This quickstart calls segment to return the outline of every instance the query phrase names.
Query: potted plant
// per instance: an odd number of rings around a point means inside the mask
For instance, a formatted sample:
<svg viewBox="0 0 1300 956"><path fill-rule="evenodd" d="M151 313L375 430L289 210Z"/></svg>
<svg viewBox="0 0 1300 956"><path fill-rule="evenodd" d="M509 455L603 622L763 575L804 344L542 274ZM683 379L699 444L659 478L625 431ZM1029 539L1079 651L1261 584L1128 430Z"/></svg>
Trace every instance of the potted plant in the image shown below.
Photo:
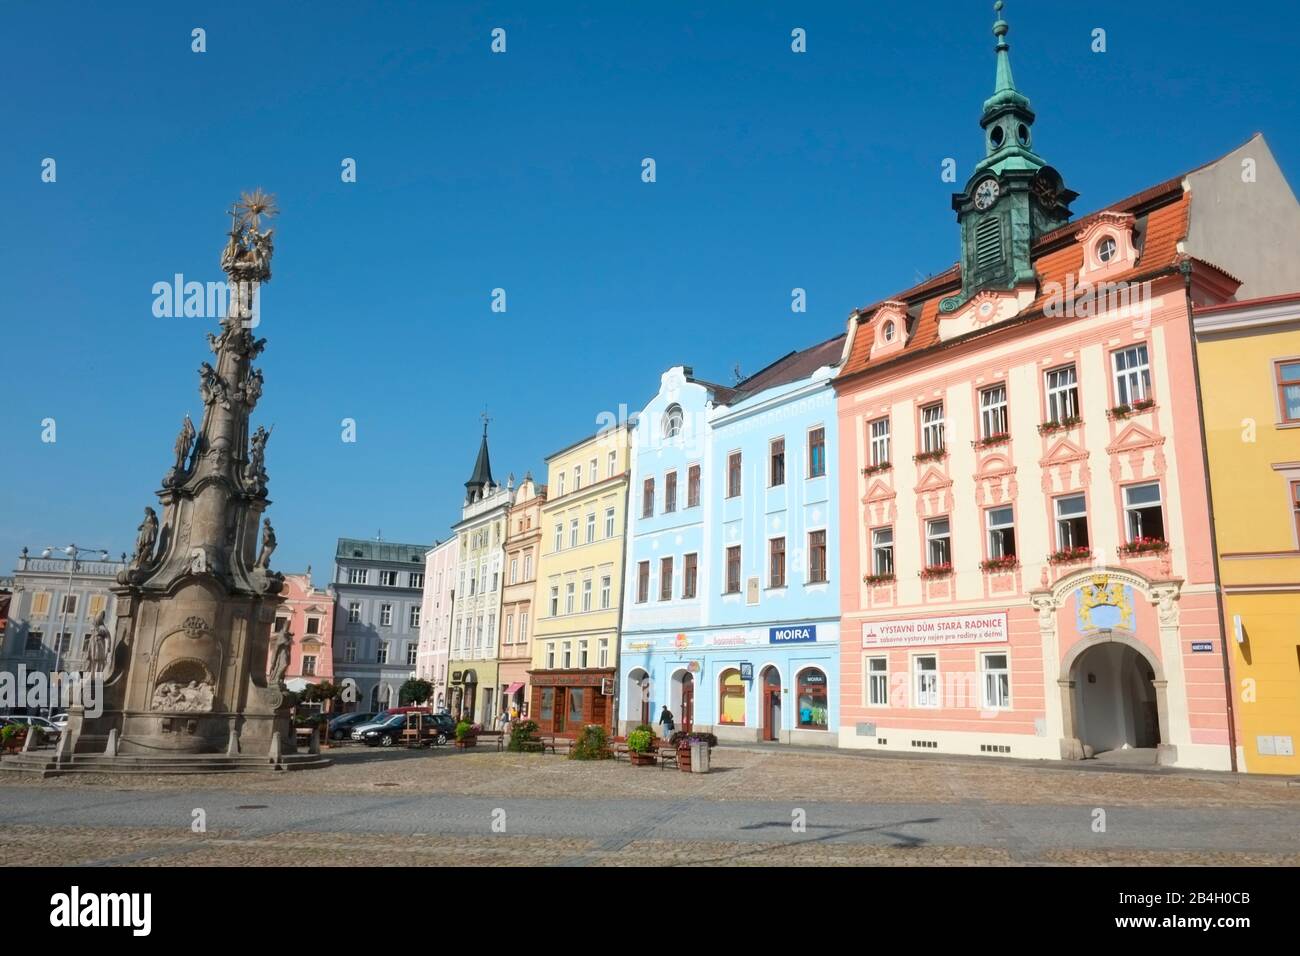
<svg viewBox="0 0 1300 956"><path fill-rule="evenodd" d="M1018 559L1013 555L1005 555L1001 557L986 559L981 562L981 569L986 572L1009 571L1015 569L1018 565Z"/></svg>
<svg viewBox="0 0 1300 956"><path fill-rule="evenodd" d="M654 736L648 730L636 729L628 737L627 743L630 761L633 766L643 766L654 765L658 759L653 749Z"/></svg>
<svg viewBox="0 0 1300 956"><path fill-rule="evenodd" d="M478 734L481 728L479 724L471 724L467 721L462 720L456 725L455 732L455 744L456 748L461 749L476 746Z"/></svg>
<svg viewBox="0 0 1300 956"><path fill-rule="evenodd" d="M1078 546L1054 551L1048 557L1049 564L1062 564L1085 560L1089 560L1092 556L1091 548L1087 546Z"/></svg>
<svg viewBox="0 0 1300 956"><path fill-rule="evenodd" d="M936 579L951 576L953 572L953 567L951 563L943 563L925 567L919 572L919 576L924 580Z"/></svg>
<svg viewBox="0 0 1300 956"><path fill-rule="evenodd" d="M892 464L888 461L884 461L879 463L865 467L861 470L863 476L870 476L892 469Z"/></svg>
<svg viewBox="0 0 1300 956"><path fill-rule="evenodd" d="M1010 441L1010 436L1008 432L1002 432L983 437L972 443L977 449L981 449L1006 443Z"/></svg>
<svg viewBox="0 0 1300 956"><path fill-rule="evenodd" d="M869 574L864 576L864 583L868 585L879 585L890 584L895 581L895 574L892 572L877 574Z"/></svg>
<svg viewBox="0 0 1300 956"><path fill-rule="evenodd" d="M4 726L0 733L0 742L6 752L11 753L19 751L24 745L27 732L27 728L21 724L14 723Z"/></svg>
<svg viewBox="0 0 1300 956"><path fill-rule="evenodd" d="M1148 553L1162 552L1168 549L1168 542L1163 539L1154 537L1138 537L1120 546L1118 551L1122 554L1131 556Z"/></svg>
<svg viewBox="0 0 1300 956"><path fill-rule="evenodd" d="M947 457L946 447L925 452L918 453L913 456L913 461L918 464L941 460Z"/></svg>
<svg viewBox="0 0 1300 956"><path fill-rule="evenodd" d="M710 772L710 758L711 748L717 744L716 735L704 732L688 732L679 731L674 734L670 741L677 749L679 769L685 772L704 773Z"/></svg>

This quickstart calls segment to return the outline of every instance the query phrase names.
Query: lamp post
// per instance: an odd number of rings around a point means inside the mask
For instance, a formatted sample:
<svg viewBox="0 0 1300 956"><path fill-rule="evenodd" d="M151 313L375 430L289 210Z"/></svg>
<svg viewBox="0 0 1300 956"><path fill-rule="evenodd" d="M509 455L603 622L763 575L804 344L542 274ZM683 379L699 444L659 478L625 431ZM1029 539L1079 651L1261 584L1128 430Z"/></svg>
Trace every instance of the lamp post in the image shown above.
<svg viewBox="0 0 1300 956"><path fill-rule="evenodd" d="M98 551L100 561L108 561L110 557L106 549L82 549L73 543L61 549L68 557L68 571L67 590L63 596L59 630L55 640L56 656L50 682L50 693L46 715L47 719L54 715L54 687L62 662L62 653L68 610L68 598L72 591L72 578L78 568L81 554ZM42 557L48 559L56 549L47 546L42 553Z"/></svg>

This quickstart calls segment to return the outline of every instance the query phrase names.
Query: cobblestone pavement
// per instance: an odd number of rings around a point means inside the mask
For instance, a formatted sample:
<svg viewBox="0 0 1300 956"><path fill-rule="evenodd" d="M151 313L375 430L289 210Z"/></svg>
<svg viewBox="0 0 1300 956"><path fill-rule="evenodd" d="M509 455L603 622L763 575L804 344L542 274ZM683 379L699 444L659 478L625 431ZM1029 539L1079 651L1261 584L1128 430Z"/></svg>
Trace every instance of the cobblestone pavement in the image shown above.
<svg viewBox="0 0 1300 956"><path fill-rule="evenodd" d="M329 769L280 775L207 775L182 777L74 776L45 780L12 773L0 774L0 857L7 864L214 865L336 864L809 865L1151 864L1300 865L1300 789L1280 779L1204 774L1093 772L1014 762L860 757L718 748L710 775L527 755L441 750L429 752L331 751L337 763ZM207 832L193 833L194 809L204 810ZM1098 809L1105 812L1105 832L1094 832Z"/></svg>

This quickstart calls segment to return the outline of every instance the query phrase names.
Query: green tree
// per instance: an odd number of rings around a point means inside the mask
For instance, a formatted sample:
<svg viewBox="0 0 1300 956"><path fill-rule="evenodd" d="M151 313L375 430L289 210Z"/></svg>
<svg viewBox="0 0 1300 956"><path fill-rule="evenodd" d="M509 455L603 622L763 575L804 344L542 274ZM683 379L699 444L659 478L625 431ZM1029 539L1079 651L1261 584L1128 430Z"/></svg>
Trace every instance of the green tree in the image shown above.
<svg viewBox="0 0 1300 956"><path fill-rule="evenodd" d="M404 706L427 702L433 693L433 685L427 680L412 678L404 682L399 689L399 703Z"/></svg>

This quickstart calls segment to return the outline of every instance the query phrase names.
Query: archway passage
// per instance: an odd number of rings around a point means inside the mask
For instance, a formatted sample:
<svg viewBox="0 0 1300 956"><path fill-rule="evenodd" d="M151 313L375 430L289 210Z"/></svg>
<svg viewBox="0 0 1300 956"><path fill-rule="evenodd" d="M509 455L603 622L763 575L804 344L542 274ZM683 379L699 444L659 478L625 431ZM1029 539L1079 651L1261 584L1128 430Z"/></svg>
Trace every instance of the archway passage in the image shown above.
<svg viewBox="0 0 1300 956"><path fill-rule="evenodd" d="M689 732L693 727L695 684L693 675L689 671L683 670L673 675L672 699L677 719L678 729Z"/></svg>
<svg viewBox="0 0 1300 956"><path fill-rule="evenodd" d="M651 685L649 677L645 669L636 668L628 673L626 695L628 720L635 726L643 724L651 725Z"/></svg>
<svg viewBox="0 0 1300 956"><path fill-rule="evenodd" d="M1119 643L1104 643L1088 649L1075 662L1072 674L1075 692L1077 738L1096 755L1109 755L1109 759L1155 763L1155 750L1161 743L1158 700L1155 684L1155 671L1150 661L1134 647Z"/></svg>
<svg viewBox="0 0 1300 956"><path fill-rule="evenodd" d="M770 666L763 671L761 706L762 728L762 739L768 741L778 741L782 723L781 710L781 677L776 667Z"/></svg>

